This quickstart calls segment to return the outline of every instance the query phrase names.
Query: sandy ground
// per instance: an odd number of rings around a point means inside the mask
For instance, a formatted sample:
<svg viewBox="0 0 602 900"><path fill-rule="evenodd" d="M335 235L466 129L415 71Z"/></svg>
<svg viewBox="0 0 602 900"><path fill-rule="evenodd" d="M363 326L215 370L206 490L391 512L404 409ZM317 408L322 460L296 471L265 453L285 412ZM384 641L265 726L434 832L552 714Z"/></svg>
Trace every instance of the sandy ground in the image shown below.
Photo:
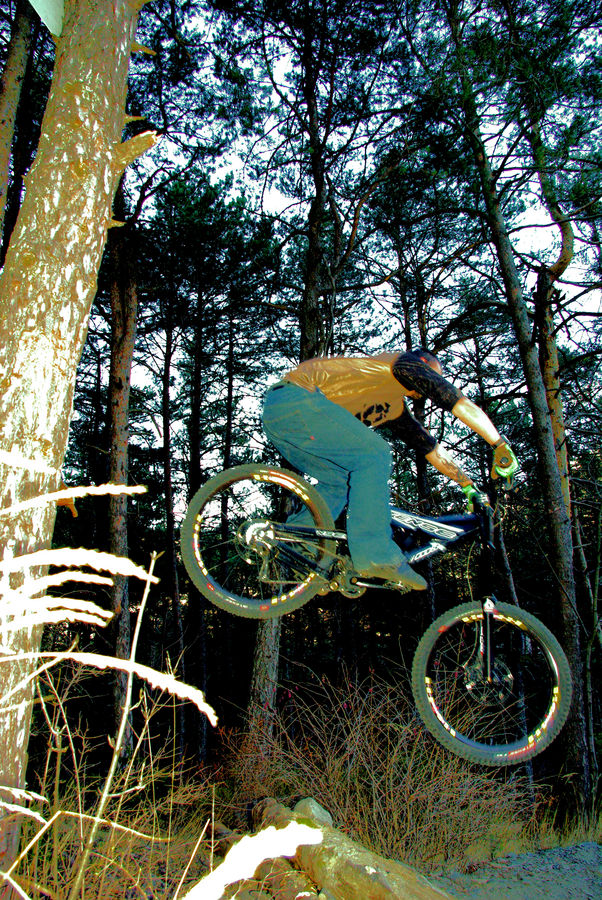
<svg viewBox="0 0 602 900"><path fill-rule="evenodd" d="M440 885L453 896L470 900L602 900L602 846L591 841L573 847L544 850L518 855L513 854L488 863L480 863L472 873L449 872L444 875L428 875L429 881Z"/></svg>

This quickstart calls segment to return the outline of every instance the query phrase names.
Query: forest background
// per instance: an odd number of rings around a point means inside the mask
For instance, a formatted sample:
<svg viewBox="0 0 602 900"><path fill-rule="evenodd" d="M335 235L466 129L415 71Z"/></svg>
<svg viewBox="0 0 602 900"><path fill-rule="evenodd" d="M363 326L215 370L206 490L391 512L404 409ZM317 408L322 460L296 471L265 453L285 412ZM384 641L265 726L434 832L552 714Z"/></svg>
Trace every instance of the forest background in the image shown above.
<svg viewBox="0 0 602 900"><path fill-rule="evenodd" d="M67 507L2 527L3 555L52 545L110 550L146 567L152 552L162 553L142 623L136 658L202 689L221 717L219 734L189 705L161 708L148 726L157 746L172 740L179 771L189 775L223 759L223 741L245 729L255 730L320 683L357 688L375 679L405 684L405 669L421 632L439 611L467 598L470 557L457 557L430 571L428 598L365 595L359 603L332 594L289 616L259 626L212 609L192 587L181 565L177 531L188 499L209 475L241 461L278 459L262 436L259 418L263 391L301 358L427 347L438 354L451 380L488 412L515 449L522 467L514 493L503 499L499 594L533 612L556 632L571 661L576 688L573 714L561 737L527 773L533 784L547 784L547 802L590 815L596 804L601 730L599 586L601 532L600 455L601 100L600 7L597 2L432 2L305 0L262 2L154 0L141 8L122 0L114 6L68 0L63 34L55 41L27 3L0 3L4 166L0 188L3 222L1 446L5 507L59 486L57 471L67 485L144 484L146 494L78 500L76 519ZM112 587L77 592L114 614L106 629L66 621L45 630L44 651L88 650L127 658L143 588L118 575ZM80 736L91 772L103 767L124 699L125 678L73 676L67 667L61 680L74 683L60 709ZM462 509L461 492L396 444L392 496L399 505L434 513ZM414 411L452 449L475 480L494 495L487 446L418 401ZM96 102L117 114L113 127L124 151L95 190L90 160L104 154L91 112ZM14 701L5 713L4 783L24 787L26 741L11 732ZM36 351L17 365L17 348L57 334L53 306L63 329L61 362L45 363ZM49 738L41 704L33 715L29 782L38 778ZM118 67L88 82L81 72L119 47L124 84L113 87ZM55 151L35 229L26 218L38 190L35 173ZM38 464L24 477L13 475L15 449ZM39 277L35 314L18 292ZM134 712L124 754L130 753L144 716ZM75 133L85 150L69 157L62 143ZM55 210L52 235L35 243L50 209ZM60 68L76 61L81 73L59 84ZM29 365L33 374L20 384L21 406L10 386ZM35 649L41 637L29 634L21 648ZM101 194L112 215L92 209ZM78 324L64 309L82 307Z"/></svg>

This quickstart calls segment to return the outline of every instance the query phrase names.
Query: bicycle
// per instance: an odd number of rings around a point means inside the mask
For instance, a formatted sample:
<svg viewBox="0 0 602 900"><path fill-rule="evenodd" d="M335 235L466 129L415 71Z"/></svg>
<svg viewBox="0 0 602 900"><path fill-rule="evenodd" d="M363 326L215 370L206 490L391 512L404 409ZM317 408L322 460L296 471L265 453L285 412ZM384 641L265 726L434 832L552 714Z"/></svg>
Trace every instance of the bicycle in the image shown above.
<svg viewBox="0 0 602 900"><path fill-rule="evenodd" d="M477 599L448 610L436 619L420 639L412 665L412 691L418 711L430 733L447 749L472 762L499 767L527 761L545 749L559 733L570 711L572 688L568 659L553 634L533 615L513 605L496 601L493 591L494 569L493 512L489 504L477 502L473 513L431 517L392 508L393 536L412 564L441 555L471 540L479 547L480 576ZM260 619L283 615L300 607L317 595L337 591L349 598L358 598L369 588L405 590L399 586L360 577L354 570L347 549L345 531L337 528L319 491L302 477L290 471L268 465L251 464L234 467L209 479L191 500L181 530L181 548L186 569L196 587L212 604L236 615Z"/></svg>

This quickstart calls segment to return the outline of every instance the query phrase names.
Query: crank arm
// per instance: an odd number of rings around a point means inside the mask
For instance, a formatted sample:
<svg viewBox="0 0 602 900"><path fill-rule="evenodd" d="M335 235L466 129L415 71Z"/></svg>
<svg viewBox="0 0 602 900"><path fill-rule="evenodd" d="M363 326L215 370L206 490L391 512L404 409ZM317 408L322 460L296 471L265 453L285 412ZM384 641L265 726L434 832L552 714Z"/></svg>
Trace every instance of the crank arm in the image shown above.
<svg viewBox="0 0 602 900"><path fill-rule="evenodd" d="M297 540L302 542L306 541L312 543L318 538L337 541L346 540L347 536L345 532L317 528L313 526L291 525L284 523L272 523L272 527L275 538L284 540L291 539Z"/></svg>
<svg viewBox="0 0 602 900"><path fill-rule="evenodd" d="M353 581L353 585L363 588L368 588L376 590L382 589L387 590L395 590L401 593L405 593L410 592L411 588L400 583L394 582L390 582L376 583L372 581L367 581L360 578Z"/></svg>
<svg viewBox="0 0 602 900"><path fill-rule="evenodd" d="M319 562L313 561L309 559L302 553L298 551L293 547L280 541L276 540L271 543L272 551L275 555L275 557L294 568L298 568L301 572L308 570L323 577L327 577L327 570L324 569L323 560ZM330 562L327 567L330 568Z"/></svg>

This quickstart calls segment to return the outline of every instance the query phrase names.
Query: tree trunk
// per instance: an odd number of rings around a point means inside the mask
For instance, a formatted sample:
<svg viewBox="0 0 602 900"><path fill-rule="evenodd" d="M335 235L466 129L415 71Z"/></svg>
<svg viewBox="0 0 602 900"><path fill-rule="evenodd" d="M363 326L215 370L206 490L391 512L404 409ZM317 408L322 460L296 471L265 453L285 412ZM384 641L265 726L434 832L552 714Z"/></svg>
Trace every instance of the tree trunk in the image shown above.
<svg viewBox="0 0 602 900"><path fill-rule="evenodd" d="M77 365L81 355L91 303L95 295L97 274L111 216L112 197L125 166L152 144L148 135L121 144L130 51L136 32L137 8L127 0L96 2L89 0L66 0L64 33L58 42L54 75L35 163L28 176L26 194L9 247L0 282L0 458L1 505L5 507L58 488L67 439ZM2 664L2 695L16 687L10 706L0 713L0 783L23 788L33 687L19 688L23 678L35 670L35 662ZM0 558L15 556L50 545L55 509L46 505L14 516L0 528ZM15 817L0 821L0 871L8 868L15 851L19 832ZM8 645L11 652L38 650L40 633L35 629L12 634Z"/></svg>
<svg viewBox="0 0 602 900"><path fill-rule="evenodd" d="M205 306L202 299L202 276L200 275L197 290L197 298L194 325L192 369L192 380L190 392L189 456L190 460L189 479L189 498L193 496L201 485L201 422L202 388L205 355L207 351L205 345L206 337L204 323Z"/></svg>
<svg viewBox="0 0 602 900"><path fill-rule="evenodd" d="M540 186L542 201L560 232L561 248L556 262L549 267L541 266L535 296L536 336L539 342L539 364L546 397L555 455L555 467L550 459L551 470L561 492L564 506L554 525L559 573L565 573L568 582L559 581L563 592L561 603L565 642L576 686L571 717L563 734L570 762L578 778L577 789L584 811L588 814L593 795L596 767L595 744L588 739L586 701L583 688L585 676L575 584L574 557L572 536L570 482L566 430L559 371L559 363L552 304L558 293L553 286L572 261L574 253L574 234L571 222L560 207L555 182L550 170L547 150L541 134L541 98L535 94L531 78L520 78L519 83L521 96L529 118L526 133ZM521 60L517 56L524 52L510 3L504 2L511 38L510 45L520 73Z"/></svg>
<svg viewBox="0 0 602 900"><path fill-rule="evenodd" d="M28 0L17 0L17 3L6 62L0 83L0 238L3 232L6 201L8 189L10 156L14 137L17 113L31 45L31 37L34 12Z"/></svg>
<svg viewBox="0 0 602 900"><path fill-rule="evenodd" d="M324 226L325 188L324 147L320 139L315 74L317 62L313 57L311 22L307 20L304 38L303 59L303 96L306 107L311 155L311 168L314 192L308 216L307 229L308 244L305 259L304 287L299 310L300 338L300 362L325 352L325 330L323 326L320 304L320 273L323 255L322 243ZM259 729L258 736L260 740L262 731L271 730L270 717L276 690L281 629L280 619L271 619L259 623L248 714L249 730Z"/></svg>
<svg viewBox="0 0 602 900"><path fill-rule="evenodd" d="M207 351L205 345L205 330L202 275L199 275L194 326L192 369L192 381L190 389L189 457L189 501L199 488L201 483L201 419L203 363ZM206 693L207 681L206 600L189 580L188 585L188 603L186 621L185 659L188 683L200 688ZM193 742L197 759L201 762L205 759L207 747L207 717L192 709L188 712L190 724L188 730L190 738L194 734Z"/></svg>
<svg viewBox="0 0 602 900"><path fill-rule="evenodd" d="M21 90L21 99L16 112L15 131L12 147L10 163L11 177L9 181L4 215L0 263L4 263L10 240L16 224L25 188L25 178L33 162L39 137L36 132L36 124L33 119L29 108L28 99L36 89L37 80L36 65L37 53L39 58L48 51L44 44L53 40L45 32L45 28L36 17L33 23L30 42L30 49Z"/></svg>
<svg viewBox="0 0 602 900"><path fill-rule="evenodd" d="M110 378L109 383L110 438L109 463L109 481L116 484L128 484L129 409L131 373L135 342L138 302L135 276L131 262L134 257L133 249L124 229L114 229L109 240L112 271L110 295L112 319ZM115 644L115 655L123 660L130 657L130 604L127 578L117 575L113 577L111 600L114 617L112 624ZM111 495L109 501L109 520L110 552L118 556L128 557L128 518L127 497L123 495ZM119 727L125 702L127 673L115 672L113 688L115 725ZM131 755L133 736L129 726L122 742L121 754L125 759ZM122 181L114 208L118 219L122 219L125 213Z"/></svg>
<svg viewBox="0 0 602 900"><path fill-rule="evenodd" d="M248 732L252 736L257 752L257 765L261 770L261 755L266 751L266 741L272 733L278 680L279 654L282 618L276 617L260 622L257 633L250 692L250 700L247 712Z"/></svg>
<svg viewBox="0 0 602 900"><path fill-rule="evenodd" d="M223 465L224 469L229 468L232 464L232 445L233 429L234 407L234 360L235 356L234 347L234 319L233 315L232 304L230 304L228 312L228 344L227 367L226 410L226 418L224 434Z"/></svg>
<svg viewBox="0 0 602 900"><path fill-rule="evenodd" d="M540 269L535 295L536 321L538 325L539 357L541 371L546 392L547 402L554 441L557 462L567 517L571 518L570 486L566 429L559 373L559 362L552 308L553 297L559 292L554 290L549 269L545 266Z"/></svg>
<svg viewBox="0 0 602 900"><path fill-rule="evenodd" d="M167 575L164 587L167 597L166 605L167 609L166 622L171 618L173 633L171 643L175 651L170 660L173 671L177 670L180 677L185 680L184 665L184 643L177 563L171 456L171 401L170 394L171 368L174 351L174 327L171 318L171 304L168 300L166 313L165 332L165 356L162 377L162 418L163 440L163 478L166 532L165 536ZM179 703L176 736L179 761L183 759L183 749L185 734L184 705Z"/></svg>
<svg viewBox="0 0 602 900"><path fill-rule="evenodd" d="M599 766L596 750L595 728L596 720L594 705L594 687L593 652L595 647L601 642L602 633L598 610L597 591L593 590L588 570L588 563L584 548L584 537L580 519L579 506L575 503L573 517L574 521L577 581L580 585L581 596L585 599L584 622L585 620L586 637L584 657L584 702L587 715L587 727L588 739L592 763L592 783L594 787L593 798L595 798L595 791L599 778ZM598 570L600 562L598 545L596 566Z"/></svg>
<svg viewBox="0 0 602 900"><path fill-rule="evenodd" d="M302 85L304 102L306 107L311 171L314 193L310 206L307 225L307 237L308 241L305 259L304 288L299 314L300 324L300 357L301 361L323 354L326 350L325 332L331 330L324 327L320 305L320 278L323 256L323 235L325 223L325 179L324 144L320 136L318 102L316 78L318 63L314 56L312 24L308 19L304 36Z"/></svg>
<svg viewBox="0 0 602 900"><path fill-rule="evenodd" d="M575 689L571 716L564 730L567 755L567 771L576 776L575 788L581 803L586 805L591 789L591 770L587 745L583 691L583 669L576 606L571 525L566 505L562 480L558 465L553 430L548 407L547 395L536 348L532 340L532 332L525 300L514 258L513 249L501 208L494 177L481 133L476 103L464 58L455 7L451 3L447 10L450 27L456 48L461 84L461 96L467 134L478 171L490 229L496 250L527 385L542 479L542 486L547 509L552 551L552 563L559 590L559 598L565 650L570 661Z"/></svg>

